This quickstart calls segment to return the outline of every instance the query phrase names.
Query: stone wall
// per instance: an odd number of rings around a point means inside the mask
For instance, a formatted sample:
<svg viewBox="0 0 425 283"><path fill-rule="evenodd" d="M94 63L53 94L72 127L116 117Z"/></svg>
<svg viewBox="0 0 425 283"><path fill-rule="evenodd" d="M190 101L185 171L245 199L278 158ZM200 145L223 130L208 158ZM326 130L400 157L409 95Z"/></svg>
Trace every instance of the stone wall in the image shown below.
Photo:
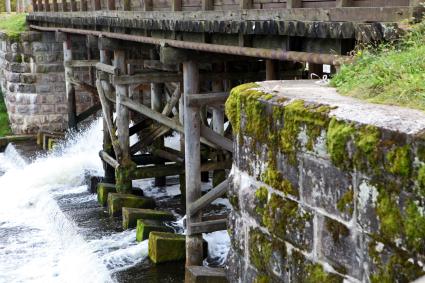
<svg viewBox="0 0 425 283"><path fill-rule="evenodd" d="M63 59L63 42L56 42L54 33L48 32L37 32L29 31L21 34L19 38L10 38L4 34L0 34L0 83L8 111L13 134L34 133L40 130L60 131L67 128L67 108L65 90ZM92 105L92 98L89 94L77 89L77 112L81 112ZM87 51L84 37L73 41L75 50L74 59L80 59L86 58ZM89 81L87 69L76 72L77 76L85 81Z"/></svg>
<svg viewBox="0 0 425 283"><path fill-rule="evenodd" d="M375 105L338 95L334 89L309 81L281 81L243 85L233 89L230 97L226 104L226 111L235 133L233 181L229 194L233 209L229 219L229 231L231 238L231 249L229 255L229 282L410 282L424 274L425 250L425 113L418 111L389 106Z"/></svg>

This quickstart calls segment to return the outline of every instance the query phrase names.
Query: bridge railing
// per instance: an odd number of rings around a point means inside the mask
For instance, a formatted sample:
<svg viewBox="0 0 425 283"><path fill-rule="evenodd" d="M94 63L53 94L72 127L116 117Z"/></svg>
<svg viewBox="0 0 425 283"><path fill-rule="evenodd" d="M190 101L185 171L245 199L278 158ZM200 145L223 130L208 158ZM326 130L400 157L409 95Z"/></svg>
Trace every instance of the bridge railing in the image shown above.
<svg viewBox="0 0 425 283"><path fill-rule="evenodd" d="M32 0L33 12L66 12L110 10L135 11L201 11L208 10L223 11L228 11L244 9L265 9L296 8L328 8L351 7L395 7L418 6L425 1L421 0L276 0L179 0L82 0L78 1L74 0Z"/></svg>

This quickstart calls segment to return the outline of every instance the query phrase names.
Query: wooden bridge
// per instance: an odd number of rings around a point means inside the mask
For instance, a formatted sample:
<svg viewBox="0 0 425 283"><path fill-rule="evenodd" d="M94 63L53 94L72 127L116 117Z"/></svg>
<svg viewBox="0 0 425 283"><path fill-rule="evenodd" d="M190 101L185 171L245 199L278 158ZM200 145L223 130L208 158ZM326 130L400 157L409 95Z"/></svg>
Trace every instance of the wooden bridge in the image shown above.
<svg viewBox="0 0 425 283"><path fill-rule="evenodd" d="M27 17L32 29L47 32L55 32L58 40L63 42L64 61L69 114L69 128L76 128L78 123L101 108L104 121L104 149L99 153L105 165L106 179L116 182L118 191L127 192L131 191L131 180L155 177L157 184L164 184L164 176L175 175L185 176L185 188L182 192L186 199L187 227L187 266L202 266L202 233L226 229L226 219L202 221L202 209L226 192L228 182L222 171L231 167L233 150L231 127L226 127L223 106L231 88L244 82L264 80L309 78L313 73L322 77L324 64L329 65L329 72L334 72L340 65L351 61L349 54L357 43L392 39L399 34L398 21L419 18L423 10L418 0L172 0L107 0L79 1L33 0L33 12ZM75 85L99 97L99 104L77 116L75 104ZM182 138L180 151L164 146L164 136L171 131L179 132ZM213 170L215 188L201 197L201 177ZM87 46L87 58L73 58L73 48L77 44ZM89 81L83 81L74 76L74 69L84 69L91 74ZM133 135L138 135L139 141L130 147L129 139ZM146 93L150 101L146 102Z"/></svg>

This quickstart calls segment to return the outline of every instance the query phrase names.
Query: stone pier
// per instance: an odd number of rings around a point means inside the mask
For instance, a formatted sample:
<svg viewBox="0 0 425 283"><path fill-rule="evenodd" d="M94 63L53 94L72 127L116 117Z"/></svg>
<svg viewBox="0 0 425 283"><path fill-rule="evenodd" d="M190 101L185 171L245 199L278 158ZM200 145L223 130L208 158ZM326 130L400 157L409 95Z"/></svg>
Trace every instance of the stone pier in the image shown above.
<svg viewBox="0 0 425 283"><path fill-rule="evenodd" d="M234 88L226 104L226 111L235 132L233 180L229 195L233 208L230 218L229 229L232 244L229 259L229 282L341 282L345 279L349 282L410 282L424 274L425 244L425 219L424 214L425 190L425 114L419 111L384 105L376 105L338 95L334 89L311 81L272 81L245 85Z"/></svg>

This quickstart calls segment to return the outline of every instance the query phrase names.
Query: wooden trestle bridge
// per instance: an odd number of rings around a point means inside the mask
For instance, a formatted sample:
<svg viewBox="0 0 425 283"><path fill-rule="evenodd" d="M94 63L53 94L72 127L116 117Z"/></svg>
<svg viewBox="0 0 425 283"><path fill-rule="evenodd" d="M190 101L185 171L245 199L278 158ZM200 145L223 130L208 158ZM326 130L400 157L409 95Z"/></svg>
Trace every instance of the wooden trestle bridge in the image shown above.
<svg viewBox="0 0 425 283"><path fill-rule="evenodd" d="M185 176L185 191L187 219L186 266L202 265L202 233L226 229L226 219L202 221L202 209L227 191L228 182L222 171L231 168L233 150L231 127L225 128L224 103L231 87L249 81L302 78L306 76L303 63L309 63L309 71L322 75L323 63L336 67L352 59L346 55L358 43L389 39L398 34L397 22L403 19L417 17L421 14L420 1L398 0L389 1L361 0L169 0L154 1L108 0L79 1L33 0L33 12L27 17L32 29L45 32L55 32L58 41L63 41L64 62L69 113L68 118L70 128L76 128L78 122L101 109L104 121L104 144L100 156L105 164L107 180L116 182L118 191L127 192L131 191L131 180L152 177L160 184L164 182L164 176L175 175ZM75 92L76 85L99 98L99 103L83 113L76 115ZM201 172L214 171L215 188L201 197ZM164 136L173 130L181 134L181 151L164 146ZM87 58L73 58L73 47L80 44L87 48ZM91 74L91 81L82 81L74 76L74 69L84 69ZM129 138L137 134L140 140L130 147ZM150 94L150 106L145 100L146 93Z"/></svg>

